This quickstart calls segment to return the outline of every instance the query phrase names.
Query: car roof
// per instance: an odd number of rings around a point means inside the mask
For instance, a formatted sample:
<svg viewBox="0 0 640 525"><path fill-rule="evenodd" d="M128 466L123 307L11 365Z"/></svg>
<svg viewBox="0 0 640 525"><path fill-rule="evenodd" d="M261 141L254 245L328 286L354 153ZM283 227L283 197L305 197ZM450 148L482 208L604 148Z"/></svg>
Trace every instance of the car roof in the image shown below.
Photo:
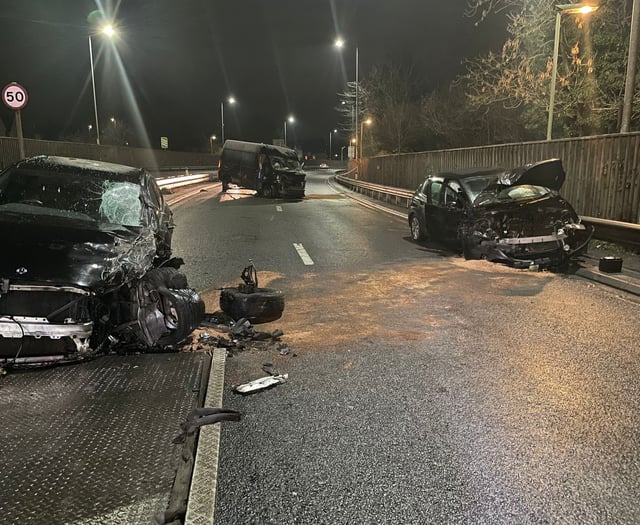
<svg viewBox="0 0 640 525"><path fill-rule="evenodd" d="M15 167L22 169L34 169L52 171L71 171L84 174L88 176L96 175L107 176L110 178L139 184L141 176L144 172L144 169L123 165L94 160L69 157L53 156L42 155L22 160L15 164Z"/></svg>

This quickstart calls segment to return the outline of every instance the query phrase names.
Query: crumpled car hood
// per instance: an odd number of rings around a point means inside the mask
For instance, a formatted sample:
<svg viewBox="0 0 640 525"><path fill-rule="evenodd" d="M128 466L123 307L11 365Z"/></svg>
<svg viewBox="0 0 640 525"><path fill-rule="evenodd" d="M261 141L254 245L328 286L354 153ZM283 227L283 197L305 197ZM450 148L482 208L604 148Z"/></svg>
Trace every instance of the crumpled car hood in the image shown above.
<svg viewBox="0 0 640 525"><path fill-rule="evenodd" d="M548 159L536 163L528 164L500 174L498 183L507 186L528 185L542 186L557 191L563 186L566 176L561 159Z"/></svg>
<svg viewBox="0 0 640 525"><path fill-rule="evenodd" d="M58 285L75 285L91 289L97 289L108 286L117 286L132 278L141 276L151 267L156 251L155 239L151 231L142 228L126 227L109 230L68 220L27 220L9 215L0 214L0 237L2 244L2 256L0 260L0 277L16 282L34 282Z"/></svg>

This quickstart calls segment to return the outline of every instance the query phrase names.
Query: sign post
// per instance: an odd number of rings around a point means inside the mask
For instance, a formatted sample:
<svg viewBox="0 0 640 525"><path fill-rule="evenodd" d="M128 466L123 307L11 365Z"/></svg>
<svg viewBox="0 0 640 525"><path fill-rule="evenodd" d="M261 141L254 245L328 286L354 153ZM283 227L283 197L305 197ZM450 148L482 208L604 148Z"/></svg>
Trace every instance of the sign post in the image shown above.
<svg viewBox="0 0 640 525"><path fill-rule="evenodd" d="M4 87L2 91L2 100L7 107L15 111L16 121L16 127L19 145L20 159L25 158L25 151L21 117L21 111L26 105L28 101L28 95L26 89L18 83L12 82Z"/></svg>

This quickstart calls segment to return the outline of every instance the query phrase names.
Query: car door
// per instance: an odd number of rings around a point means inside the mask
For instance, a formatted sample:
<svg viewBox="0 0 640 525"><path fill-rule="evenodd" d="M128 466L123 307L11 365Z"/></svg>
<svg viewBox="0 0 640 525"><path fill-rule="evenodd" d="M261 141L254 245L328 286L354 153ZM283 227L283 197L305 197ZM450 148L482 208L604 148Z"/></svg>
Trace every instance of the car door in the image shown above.
<svg viewBox="0 0 640 525"><path fill-rule="evenodd" d="M426 224L425 223L425 209L427 202L426 189L428 185L429 179L425 179L420 185L414 193L412 199L410 206L413 211L417 216L422 225Z"/></svg>
<svg viewBox="0 0 640 525"><path fill-rule="evenodd" d="M441 201L444 182L442 178L435 177L428 179L426 186L425 220L425 224L428 234L434 238L442 238L442 218Z"/></svg>
<svg viewBox="0 0 640 525"><path fill-rule="evenodd" d="M457 181L451 180L446 180L442 192L442 200L440 209L440 226L442 234L442 238L447 241L454 242L458 240L458 233L460 225L465 216L465 203L464 194L460 185Z"/></svg>

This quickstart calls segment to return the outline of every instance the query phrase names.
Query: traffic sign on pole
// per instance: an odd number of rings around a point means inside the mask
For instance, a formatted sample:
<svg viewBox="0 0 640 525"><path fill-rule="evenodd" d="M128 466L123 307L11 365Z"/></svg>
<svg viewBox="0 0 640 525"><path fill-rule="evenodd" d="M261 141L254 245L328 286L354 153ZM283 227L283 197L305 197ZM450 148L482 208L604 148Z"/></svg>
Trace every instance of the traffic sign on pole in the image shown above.
<svg viewBox="0 0 640 525"><path fill-rule="evenodd" d="M28 101L28 94L25 88L16 82L12 82L4 87L2 91L2 99L4 104L10 109L18 111L24 108Z"/></svg>

